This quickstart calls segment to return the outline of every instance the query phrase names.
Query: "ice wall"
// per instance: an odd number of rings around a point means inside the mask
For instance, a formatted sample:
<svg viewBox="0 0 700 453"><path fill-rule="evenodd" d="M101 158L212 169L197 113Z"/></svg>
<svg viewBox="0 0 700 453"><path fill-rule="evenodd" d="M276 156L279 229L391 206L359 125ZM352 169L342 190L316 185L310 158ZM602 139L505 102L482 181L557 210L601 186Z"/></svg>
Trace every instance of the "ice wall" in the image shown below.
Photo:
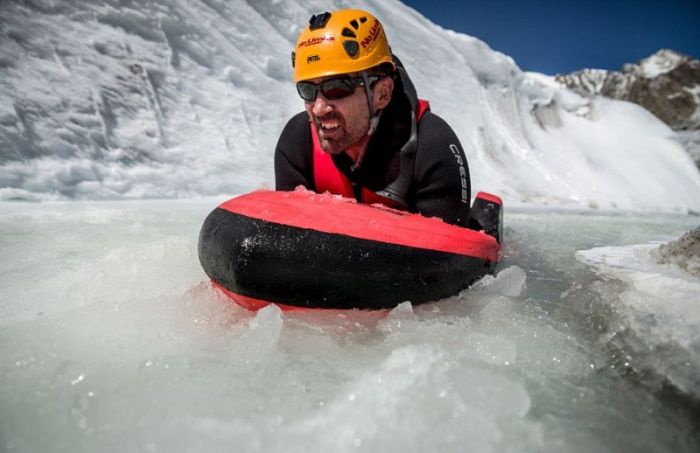
<svg viewBox="0 0 700 453"><path fill-rule="evenodd" d="M514 61L475 38L441 29L401 3L393 0L329 1L223 0L121 1L3 1L0 5L0 199L41 199L62 198L87 199L185 197L239 193L273 183L272 156L276 140L287 119L303 107L291 83L290 53L299 30L312 13L350 6L371 10L383 21L394 51L404 62L421 96L430 100L434 111L451 123L468 153L474 189L500 193L510 205L522 203L582 207L677 211L700 210L700 176L690 159L672 138L673 132L641 108L624 103L602 100L589 101L557 86L549 77L521 72Z"/></svg>

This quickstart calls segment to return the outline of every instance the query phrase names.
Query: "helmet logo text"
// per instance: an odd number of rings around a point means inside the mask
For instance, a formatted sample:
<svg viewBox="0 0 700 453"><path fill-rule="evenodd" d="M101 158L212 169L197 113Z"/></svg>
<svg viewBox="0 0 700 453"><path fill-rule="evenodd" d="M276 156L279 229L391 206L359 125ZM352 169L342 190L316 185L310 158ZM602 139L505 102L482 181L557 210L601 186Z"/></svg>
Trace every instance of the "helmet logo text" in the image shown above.
<svg viewBox="0 0 700 453"><path fill-rule="evenodd" d="M317 45L326 41L333 41L336 39L332 36L319 36L321 37L316 37L310 38L304 41L302 41L296 46L299 48Z"/></svg>
<svg viewBox="0 0 700 453"><path fill-rule="evenodd" d="M380 33L381 27L379 21L375 19L371 29L370 29L369 33L361 42L362 47L365 48L369 45L376 40Z"/></svg>

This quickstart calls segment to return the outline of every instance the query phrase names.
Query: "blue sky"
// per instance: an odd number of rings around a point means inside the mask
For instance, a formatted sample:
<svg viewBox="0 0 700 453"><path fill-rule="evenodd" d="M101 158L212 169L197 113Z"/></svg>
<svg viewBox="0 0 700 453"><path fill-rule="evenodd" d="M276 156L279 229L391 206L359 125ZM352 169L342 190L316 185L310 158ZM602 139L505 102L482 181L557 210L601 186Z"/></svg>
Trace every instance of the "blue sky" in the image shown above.
<svg viewBox="0 0 700 453"><path fill-rule="evenodd" d="M463 0L401 0L437 24L481 39L494 49L510 55L523 70L536 71L551 74L570 72L584 67L617 70L626 62L635 62L662 48L670 48L700 59L700 0Z"/></svg>

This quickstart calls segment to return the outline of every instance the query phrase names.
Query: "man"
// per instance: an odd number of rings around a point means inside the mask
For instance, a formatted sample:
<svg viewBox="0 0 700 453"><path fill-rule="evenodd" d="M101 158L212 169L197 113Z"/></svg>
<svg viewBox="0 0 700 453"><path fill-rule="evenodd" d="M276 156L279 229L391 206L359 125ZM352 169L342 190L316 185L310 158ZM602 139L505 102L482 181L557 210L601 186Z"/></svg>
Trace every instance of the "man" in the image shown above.
<svg viewBox="0 0 700 453"><path fill-rule="evenodd" d="M305 103L305 110L290 120L280 136L275 153L276 190L294 190L298 185L319 192L328 192L353 197L364 203L379 203L432 217L439 217L448 223L467 226L469 218L470 182L466 158L457 137L447 123L430 111L427 102L418 100L414 87L402 65L391 52L382 25L373 15L361 10L340 10L313 16L298 38L292 59L297 90Z"/></svg>

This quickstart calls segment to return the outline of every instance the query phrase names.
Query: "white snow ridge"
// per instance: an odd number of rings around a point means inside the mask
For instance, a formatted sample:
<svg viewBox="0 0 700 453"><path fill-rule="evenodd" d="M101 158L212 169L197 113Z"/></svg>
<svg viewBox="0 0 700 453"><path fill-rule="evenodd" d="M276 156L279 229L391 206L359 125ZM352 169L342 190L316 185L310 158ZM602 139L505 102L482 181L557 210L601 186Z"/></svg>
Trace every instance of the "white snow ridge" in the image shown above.
<svg viewBox="0 0 700 453"><path fill-rule="evenodd" d="M273 184L272 155L276 140L287 119L302 108L291 81L290 55L296 36L311 14L348 5L373 11L384 23L395 53L402 59L420 94L454 127L468 154L474 189L503 194L506 203L674 211L700 210L700 178L690 159L672 139L670 130L641 108L629 104L601 100L589 101L557 86L544 76L522 73L513 60L474 38L442 29L396 0L286 2L232 0L127 2L69 0L65 1L1 2L0 11L0 199L91 199L192 197L237 193Z"/></svg>

